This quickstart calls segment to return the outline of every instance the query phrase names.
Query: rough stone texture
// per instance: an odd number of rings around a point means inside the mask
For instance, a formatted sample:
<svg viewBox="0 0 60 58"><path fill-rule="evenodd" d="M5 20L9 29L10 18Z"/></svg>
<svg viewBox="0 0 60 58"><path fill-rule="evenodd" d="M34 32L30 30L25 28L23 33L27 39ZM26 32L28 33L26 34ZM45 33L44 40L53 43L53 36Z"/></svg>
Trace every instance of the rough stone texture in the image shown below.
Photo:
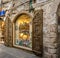
<svg viewBox="0 0 60 58"><path fill-rule="evenodd" d="M35 8L39 8L40 9L42 8L43 9L43 48L45 49L43 51L44 51L44 58L58 58L58 54L60 58L60 55L59 55L60 54L60 47L59 46L60 46L60 43L58 42L58 38L57 38L57 15L56 12L57 12L57 10L60 0L51 0L52 1L44 5L43 4L40 6L39 7L35 7ZM26 8L24 9L25 6L22 7L22 9L20 10L20 7L17 7L16 9L14 9L14 12L15 14L12 13L12 14L10 14L10 17L12 21L15 15L18 14L19 12L21 12L21 11L26 11ZM57 54L57 52L59 53ZM41 4L41 3L40 4ZM37 5L36 5L37 6ZM27 6L26 6L27 7ZM20 11L19 10L20 10ZM58 45L59 44L59 45ZM58 51L59 51L59 52Z"/></svg>
<svg viewBox="0 0 60 58"><path fill-rule="evenodd" d="M29 53L23 50L10 47L7 47L1 44L0 45L0 58L42 58L40 57L39 57L33 54L34 53Z"/></svg>
<svg viewBox="0 0 60 58"><path fill-rule="evenodd" d="M44 16L43 23L43 41L44 53L44 57L47 58L58 58L57 51L57 47L58 49L57 44L58 44L57 37L57 17L56 13L58 5L60 1L58 0L57 2L56 0L46 5L44 5L43 10L44 8L43 18ZM58 1L59 1L59 2L58 3Z"/></svg>

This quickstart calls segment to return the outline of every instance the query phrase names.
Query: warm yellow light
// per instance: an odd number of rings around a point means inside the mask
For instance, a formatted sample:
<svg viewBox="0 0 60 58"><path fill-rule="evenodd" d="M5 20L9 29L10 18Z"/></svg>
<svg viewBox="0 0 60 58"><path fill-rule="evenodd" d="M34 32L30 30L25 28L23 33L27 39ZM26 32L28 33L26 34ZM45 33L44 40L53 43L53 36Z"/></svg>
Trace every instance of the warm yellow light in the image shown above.
<svg viewBox="0 0 60 58"><path fill-rule="evenodd" d="M24 21L26 23L30 23L31 18L29 16L25 15L21 15L18 19L17 22L19 25L22 24L24 24Z"/></svg>
<svg viewBox="0 0 60 58"><path fill-rule="evenodd" d="M22 39L24 34L22 33L21 32L19 36L20 38L21 39Z"/></svg>
<svg viewBox="0 0 60 58"><path fill-rule="evenodd" d="M4 26L4 22L2 22L2 28Z"/></svg>
<svg viewBox="0 0 60 58"><path fill-rule="evenodd" d="M23 33L21 33L20 36L23 36Z"/></svg>
<svg viewBox="0 0 60 58"><path fill-rule="evenodd" d="M19 27L20 31L23 30L29 30L29 23L31 22L31 18L27 15L22 15L19 17L18 18L16 22L17 24L20 28ZM23 40L29 40L30 35L29 34L25 34L25 32L23 32L19 34L19 35L20 38L18 39Z"/></svg>
<svg viewBox="0 0 60 58"><path fill-rule="evenodd" d="M27 35L23 35L23 40L26 40L27 39Z"/></svg>

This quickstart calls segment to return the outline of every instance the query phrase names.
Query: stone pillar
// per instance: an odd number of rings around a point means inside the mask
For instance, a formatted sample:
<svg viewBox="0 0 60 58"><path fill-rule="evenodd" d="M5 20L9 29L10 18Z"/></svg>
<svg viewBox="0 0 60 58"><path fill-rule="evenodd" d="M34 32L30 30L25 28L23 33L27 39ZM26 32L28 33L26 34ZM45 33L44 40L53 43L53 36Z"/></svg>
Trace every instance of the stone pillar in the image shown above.
<svg viewBox="0 0 60 58"><path fill-rule="evenodd" d="M43 17L44 15L43 20L43 42L44 54L44 58L57 58L57 20L56 13L53 8L56 7L52 4L54 3L50 3L44 6L44 10Z"/></svg>

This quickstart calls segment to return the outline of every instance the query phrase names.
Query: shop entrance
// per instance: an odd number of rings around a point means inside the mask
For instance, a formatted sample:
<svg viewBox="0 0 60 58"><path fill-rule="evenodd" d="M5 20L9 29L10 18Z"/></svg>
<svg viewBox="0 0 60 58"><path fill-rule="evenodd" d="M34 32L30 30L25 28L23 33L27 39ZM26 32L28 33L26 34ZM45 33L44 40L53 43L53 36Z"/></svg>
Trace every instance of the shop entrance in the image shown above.
<svg viewBox="0 0 60 58"><path fill-rule="evenodd" d="M21 48L32 51L37 55L42 55L43 53L43 10L39 10L35 11L35 12L33 20L30 15L29 17L29 14L23 13L22 13L15 17L15 18L13 22L13 46Z"/></svg>
<svg viewBox="0 0 60 58"><path fill-rule="evenodd" d="M32 30L32 23L31 25L32 20L30 16L24 13L20 15L16 18L16 19L14 23L14 27L13 25L14 31L13 29L14 33L14 37L13 44L14 46L26 49L31 50L32 48L32 38L31 34Z"/></svg>
<svg viewBox="0 0 60 58"><path fill-rule="evenodd" d="M0 18L0 43L4 43L4 22L2 18Z"/></svg>

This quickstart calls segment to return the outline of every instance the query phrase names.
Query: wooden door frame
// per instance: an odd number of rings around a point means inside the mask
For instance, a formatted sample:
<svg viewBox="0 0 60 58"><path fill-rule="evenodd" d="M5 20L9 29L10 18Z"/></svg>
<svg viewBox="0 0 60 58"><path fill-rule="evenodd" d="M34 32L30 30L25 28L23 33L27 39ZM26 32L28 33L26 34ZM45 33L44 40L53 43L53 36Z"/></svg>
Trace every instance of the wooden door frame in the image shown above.
<svg viewBox="0 0 60 58"><path fill-rule="evenodd" d="M42 30L42 52L38 52L33 49L34 48L34 45L32 46L32 50L36 55L42 55L43 54L43 30ZM42 15L43 15L43 9L40 9L40 10L36 10L37 11L35 14L34 17L36 16L37 13L39 13L39 11L42 11ZM42 22L42 28L43 28L43 22ZM34 32L32 31L32 34L34 34ZM43 19L43 16L42 16L42 19ZM32 35L32 38L33 38L33 35ZM34 26L32 25L32 27ZM32 39L32 41L34 40ZM33 42L32 44L34 44ZM31 28L34 29L34 28ZM33 19L34 20L34 18ZM43 21L43 20L42 20ZM32 23L33 24L33 23ZM37 54L38 53L38 54Z"/></svg>

